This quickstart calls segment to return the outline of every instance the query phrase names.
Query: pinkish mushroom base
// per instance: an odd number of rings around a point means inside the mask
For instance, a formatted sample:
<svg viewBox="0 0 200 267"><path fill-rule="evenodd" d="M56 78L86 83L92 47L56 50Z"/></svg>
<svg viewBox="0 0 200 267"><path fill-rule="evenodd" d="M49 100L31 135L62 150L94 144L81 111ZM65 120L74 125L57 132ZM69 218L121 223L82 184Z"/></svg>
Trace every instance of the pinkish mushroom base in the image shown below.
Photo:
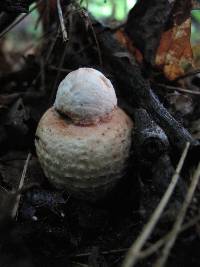
<svg viewBox="0 0 200 267"><path fill-rule="evenodd" d="M93 125L79 126L74 124L69 120L62 117L54 108L50 108L43 116L39 123L36 135L36 151L40 162L46 176L57 188L64 188L71 194L78 198L94 200L102 198L112 189L123 175L129 155L131 144L132 120L120 108L116 108L113 112L110 120Z"/></svg>

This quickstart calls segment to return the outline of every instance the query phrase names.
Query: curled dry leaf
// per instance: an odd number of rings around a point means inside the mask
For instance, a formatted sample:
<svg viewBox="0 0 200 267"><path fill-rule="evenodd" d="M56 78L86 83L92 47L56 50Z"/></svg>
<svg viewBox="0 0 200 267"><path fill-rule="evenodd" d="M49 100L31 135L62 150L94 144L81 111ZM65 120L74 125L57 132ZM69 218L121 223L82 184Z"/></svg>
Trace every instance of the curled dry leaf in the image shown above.
<svg viewBox="0 0 200 267"><path fill-rule="evenodd" d="M162 33L160 44L158 48L156 56L155 61L156 66L162 70L164 74L169 80L173 80L180 76L184 74L186 69L193 64L192 60L193 56L190 41L191 19L189 18L179 25L174 25L173 28L166 31Z"/></svg>
<svg viewBox="0 0 200 267"><path fill-rule="evenodd" d="M125 29L124 33L117 33L117 39L128 48L131 53L135 55L136 60L140 63L144 63L151 67L159 69L169 80L174 80L178 77L185 74L189 67L193 66L193 56L190 42L191 28L191 24L190 11L194 8L194 4L189 0L177 1L162 1L154 0L153 4L148 1L140 0L137 3L130 12ZM122 38L127 33L127 37ZM128 37L129 41L126 40Z"/></svg>
<svg viewBox="0 0 200 267"><path fill-rule="evenodd" d="M134 55L137 61L137 62L142 63L143 61L143 55L137 47L135 46L134 45L124 31L125 30L120 29L116 31L115 36L118 41L119 41L122 46L126 47L131 54Z"/></svg>
<svg viewBox="0 0 200 267"><path fill-rule="evenodd" d="M170 80L174 80L178 77L184 74L187 69L192 66L193 62L193 57L192 50L190 42L191 28L191 18L190 12L193 7L191 1L176 1L174 5L168 20L165 26L165 29L162 34L160 40L155 59L155 66L161 69L166 77Z"/></svg>

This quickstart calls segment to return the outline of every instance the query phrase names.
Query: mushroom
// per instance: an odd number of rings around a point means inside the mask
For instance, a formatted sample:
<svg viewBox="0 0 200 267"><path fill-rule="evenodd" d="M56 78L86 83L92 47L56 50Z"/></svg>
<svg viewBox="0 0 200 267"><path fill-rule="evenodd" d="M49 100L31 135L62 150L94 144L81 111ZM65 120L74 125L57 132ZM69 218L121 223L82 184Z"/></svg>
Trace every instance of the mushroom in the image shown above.
<svg viewBox="0 0 200 267"><path fill-rule="evenodd" d="M131 134L133 126L132 121L126 113L117 106L117 100L114 88L109 80L100 72L91 68L78 68L80 69L70 72L59 85L54 105L44 114L39 123L36 133L35 145L38 158L46 176L52 184L59 188L64 188L70 193L78 198L94 200L102 198L115 187L119 179L123 177L129 155L131 144Z"/></svg>

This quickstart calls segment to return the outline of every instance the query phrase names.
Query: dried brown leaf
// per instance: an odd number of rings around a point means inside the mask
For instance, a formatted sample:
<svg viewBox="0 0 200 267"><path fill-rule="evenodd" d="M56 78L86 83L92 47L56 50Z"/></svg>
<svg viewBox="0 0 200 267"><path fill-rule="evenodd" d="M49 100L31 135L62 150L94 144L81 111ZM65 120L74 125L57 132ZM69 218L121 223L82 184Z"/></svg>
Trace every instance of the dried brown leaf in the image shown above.
<svg viewBox="0 0 200 267"><path fill-rule="evenodd" d="M174 27L163 33L161 39L160 44L157 51L155 62L157 67L163 71L165 76L170 80L174 80L178 77L184 74L186 69L193 64L193 55L191 46L190 41L191 23L191 19L189 18L179 25L174 25Z"/></svg>

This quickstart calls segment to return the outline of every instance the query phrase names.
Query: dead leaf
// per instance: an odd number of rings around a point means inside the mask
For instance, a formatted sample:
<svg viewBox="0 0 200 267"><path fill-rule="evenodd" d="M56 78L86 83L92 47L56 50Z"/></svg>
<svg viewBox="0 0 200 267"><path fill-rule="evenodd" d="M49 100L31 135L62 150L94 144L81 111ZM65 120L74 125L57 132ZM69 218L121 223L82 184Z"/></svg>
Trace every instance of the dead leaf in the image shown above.
<svg viewBox="0 0 200 267"><path fill-rule="evenodd" d="M193 55L191 46L190 42L191 26L191 19L189 18L179 25L174 25L174 27L163 33L161 39L160 44L157 51L155 62L156 66L163 71L165 76L170 80L174 80L185 73L188 68L193 65Z"/></svg>
<svg viewBox="0 0 200 267"><path fill-rule="evenodd" d="M136 62L142 63L143 61L143 56L139 49L136 48L133 43L130 39L122 29L118 29L120 30L116 31L115 35L116 39L120 42L122 46L126 47L129 52L133 55L134 55L136 60L138 61Z"/></svg>
<svg viewBox="0 0 200 267"><path fill-rule="evenodd" d="M125 31L129 40L124 39L118 34L119 39L123 45L126 45L130 52L135 55L136 60L140 63L144 63L150 66L154 69L159 69L165 76L168 80L174 80L185 73L189 68L193 67L193 55L190 42L191 28L191 11L195 6L196 1L188 0L162 1L154 0L153 3L142 0L137 2L133 9L129 13L128 19L126 24ZM140 51L140 55L138 59L136 51ZM130 45L131 42L132 48Z"/></svg>

